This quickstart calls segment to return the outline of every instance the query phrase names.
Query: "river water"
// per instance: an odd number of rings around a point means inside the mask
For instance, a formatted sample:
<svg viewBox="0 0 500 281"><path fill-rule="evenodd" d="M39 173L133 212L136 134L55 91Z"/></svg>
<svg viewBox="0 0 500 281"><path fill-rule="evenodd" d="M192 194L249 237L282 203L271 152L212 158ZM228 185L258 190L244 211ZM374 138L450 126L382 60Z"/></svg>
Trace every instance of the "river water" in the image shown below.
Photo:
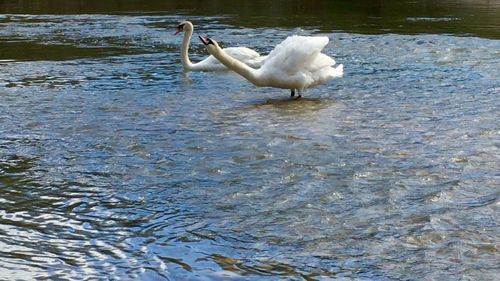
<svg viewBox="0 0 500 281"><path fill-rule="evenodd" d="M500 38L498 20L500 5L497 1L415 1L402 4L364 1L332 4L328 1L257 2L246 5L223 1L171 3L120 1L86 4L79 1L0 1L0 125L0 280L491 280L500 276L499 260L500 102ZM191 20L200 34L207 34L227 46L248 46L265 54L290 34L329 36L330 42L324 51L346 67L344 77L306 91L300 100L290 100L287 90L256 87L232 73L183 73L180 64L181 35L173 36L177 24L184 19ZM206 57L205 49L193 38L190 58L195 61Z"/></svg>

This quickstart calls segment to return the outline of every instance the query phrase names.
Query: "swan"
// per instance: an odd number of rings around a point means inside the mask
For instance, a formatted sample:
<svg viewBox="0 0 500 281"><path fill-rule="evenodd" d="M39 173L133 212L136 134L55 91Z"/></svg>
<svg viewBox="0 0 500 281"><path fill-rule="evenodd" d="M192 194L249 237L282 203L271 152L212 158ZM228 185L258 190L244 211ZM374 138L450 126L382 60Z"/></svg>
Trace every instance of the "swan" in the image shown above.
<svg viewBox="0 0 500 281"><path fill-rule="evenodd" d="M188 53L190 41L193 33L193 24L188 21L183 21L177 26L175 34L176 35L181 32L185 32L184 35L181 51L181 61L185 71L208 71L227 70L227 68L212 56L210 56L203 60L197 63L193 63L190 61ZM253 50L245 47L231 47L224 49L230 56L251 66L252 67L259 68L266 56L260 56L260 54Z"/></svg>
<svg viewBox="0 0 500 281"><path fill-rule="evenodd" d="M209 38L198 36L206 47L209 53L230 69L234 71L245 78L256 86L261 87L271 87L289 89L291 90L291 96L295 97L295 89L298 93L299 99L303 90L310 87L325 83L335 78L340 78L343 74L343 64L333 67L336 60L320 52L329 42L329 37L315 37L294 35L288 37L271 51L259 69L254 69L237 60L224 50L220 48L216 41Z"/></svg>

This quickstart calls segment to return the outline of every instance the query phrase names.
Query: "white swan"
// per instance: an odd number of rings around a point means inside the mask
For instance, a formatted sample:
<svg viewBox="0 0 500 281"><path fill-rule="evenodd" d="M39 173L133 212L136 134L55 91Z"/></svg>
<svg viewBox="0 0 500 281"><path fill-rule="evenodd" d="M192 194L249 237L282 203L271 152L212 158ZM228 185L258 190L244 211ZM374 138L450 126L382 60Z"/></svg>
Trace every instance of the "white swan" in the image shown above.
<svg viewBox="0 0 500 281"><path fill-rule="evenodd" d="M187 21L183 21L177 26L175 35L181 32L185 31L181 52L181 61L185 71L208 71L227 70L227 68L212 56L210 56L203 60L197 63L192 63L189 58L188 53L190 41L193 33L193 26L191 22ZM251 66L252 67L259 68L266 56L261 57L256 51L245 47L231 47L224 49L230 56Z"/></svg>
<svg viewBox="0 0 500 281"><path fill-rule="evenodd" d="M242 76L255 85L261 87L272 87L290 89L292 98L295 94L296 89L298 92L298 98L301 98L301 92L305 89L316 85L323 84L335 78L343 76L343 64L333 67L336 60L320 52L327 45L329 41L328 37L314 37L298 36L294 35L287 38L281 43L274 48L264 61L262 66L258 69L251 68L237 60L218 46L217 42L208 38L199 37L206 47L208 52L229 68Z"/></svg>

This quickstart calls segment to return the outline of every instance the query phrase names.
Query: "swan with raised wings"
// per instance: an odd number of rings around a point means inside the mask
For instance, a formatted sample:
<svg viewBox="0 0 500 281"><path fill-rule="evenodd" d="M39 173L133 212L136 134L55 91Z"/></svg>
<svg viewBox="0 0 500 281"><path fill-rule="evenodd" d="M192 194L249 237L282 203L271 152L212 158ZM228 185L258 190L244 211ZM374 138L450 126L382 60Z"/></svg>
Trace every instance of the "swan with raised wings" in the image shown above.
<svg viewBox="0 0 500 281"><path fill-rule="evenodd" d="M177 26L175 35L181 32L185 32L184 35L181 51L181 62L185 71L208 71L227 70L227 68L212 56L210 56L200 62L194 63L189 59L188 51L190 42L193 32L193 24L188 21L183 21ZM224 49L225 52L235 59L247 64L252 67L259 68L265 58L265 56L260 56L260 54L253 50L245 47L230 47Z"/></svg>
<svg viewBox="0 0 500 281"><path fill-rule="evenodd" d="M343 64L334 67L336 60L320 52L329 42L329 37L321 37L299 36L295 35L287 38L281 43L277 45L264 61L262 66L258 69L254 69L243 63L237 60L224 50L220 48L216 41L199 36L200 39L206 47L209 53L230 69L239 74L255 85L261 87L270 87L290 89L292 98L298 92L299 99L303 90L329 81L343 75Z"/></svg>

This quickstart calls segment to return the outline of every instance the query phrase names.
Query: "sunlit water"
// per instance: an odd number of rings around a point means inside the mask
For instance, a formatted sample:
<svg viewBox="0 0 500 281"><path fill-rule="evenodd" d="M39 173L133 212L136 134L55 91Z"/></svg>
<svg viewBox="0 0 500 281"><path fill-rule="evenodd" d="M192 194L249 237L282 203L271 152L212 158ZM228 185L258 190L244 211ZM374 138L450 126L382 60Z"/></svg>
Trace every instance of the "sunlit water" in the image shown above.
<svg viewBox="0 0 500 281"><path fill-rule="evenodd" d="M232 73L182 73L178 51L182 38L172 35L181 16L74 15L64 16L0 15L0 36L5 58L0 65L0 280L58 279L215 280L328 280L332 279L403 280L493 280L499 276L499 230L500 100L500 40L440 35L364 35L349 33L332 33L316 29L258 28L252 29L222 24L216 17L190 18L205 33L228 46L245 45L265 54L290 34L325 35L331 39L324 52L345 65L345 77L307 91L302 100L291 100L286 90L256 87ZM195 61L207 55L196 39L192 41L191 57Z"/></svg>

